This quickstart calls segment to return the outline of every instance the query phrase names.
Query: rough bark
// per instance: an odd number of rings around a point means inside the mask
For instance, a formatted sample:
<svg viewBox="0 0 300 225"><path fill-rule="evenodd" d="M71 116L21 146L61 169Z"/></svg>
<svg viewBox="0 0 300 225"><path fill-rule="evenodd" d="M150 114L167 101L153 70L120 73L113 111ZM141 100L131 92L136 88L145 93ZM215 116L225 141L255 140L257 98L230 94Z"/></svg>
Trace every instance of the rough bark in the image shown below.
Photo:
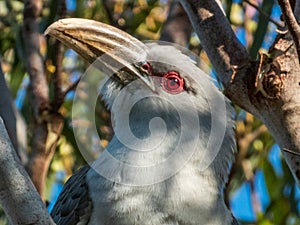
<svg viewBox="0 0 300 225"><path fill-rule="evenodd" d="M0 102L0 115L3 119L10 138L13 145L14 149L18 150L17 134L16 127L16 118L13 107L13 100L11 96L10 92L6 84L6 83L3 72L2 73L1 63L0 65L0 97L1 95Z"/></svg>
<svg viewBox="0 0 300 225"><path fill-rule="evenodd" d="M255 61L251 61L246 50L238 40L232 30L230 25L223 12L220 8L217 1L208 1L204 0L198 1L186 1L182 0L181 2L188 14L192 24L201 41L204 49L208 55L218 75L224 86L225 93L233 102L254 115L261 120L265 124L276 141L284 152L284 156L298 185L300 184L300 160L299 156L300 150L300 80L300 70L297 52L294 41L289 32L278 35L273 45L269 50L271 58L261 54L259 60Z"/></svg>
<svg viewBox="0 0 300 225"><path fill-rule="evenodd" d="M300 27L298 24L293 12L293 10L289 0L278 0L279 4L283 13L284 19L288 28L289 32L290 32L295 44L298 56L299 61L300 63Z"/></svg>
<svg viewBox="0 0 300 225"><path fill-rule="evenodd" d="M62 82L63 65L62 65L64 53L64 47L62 43L57 40L56 41L54 47L54 65L56 69L54 75L53 81L54 91L54 100L52 104L52 110L56 112L58 111L60 107L63 103L65 96L62 90ZM59 19L64 18L66 15L66 5L65 0L59 0L58 3L59 3L58 16Z"/></svg>
<svg viewBox="0 0 300 225"><path fill-rule="evenodd" d="M0 118L0 192L0 203L4 210L10 223L10 224L37 225L47 225L54 224L48 213L46 208L37 192L24 168L21 164L10 140L1 117Z"/></svg>
<svg viewBox="0 0 300 225"><path fill-rule="evenodd" d="M53 112L49 99L49 90L44 69L44 63L40 53L39 40L40 36L39 31L39 25L38 21L42 8L42 1L36 0L28 0L24 2L24 17L23 34L27 66L27 70L30 77L30 87L31 101L33 112L32 134L30 159L27 165L27 169L33 182L41 196L44 197L44 189L47 172L63 127L63 118L57 111L59 107L58 105ZM60 82L56 82L56 86L60 84Z"/></svg>
<svg viewBox="0 0 300 225"><path fill-rule="evenodd" d="M0 97L1 95L0 102L0 115L3 119L10 138L14 148L22 163L24 166L28 162L27 139L26 131L27 127L21 114L15 106L12 98L11 93L6 83L4 75L0 64Z"/></svg>
<svg viewBox="0 0 300 225"><path fill-rule="evenodd" d="M28 0L24 2L24 16L23 35L28 73L30 77L30 85L31 103L33 111L33 126L30 160L29 160L27 169L34 184L41 195L42 196L44 192L45 176L47 168L45 161L47 158L47 154L45 151L45 147L48 134L47 123L46 119L49 108L49 92L44 70L44 65L42 57L40 54L39 39L39 26L38 21L42 8L42 2L38 0Z"/></svg>

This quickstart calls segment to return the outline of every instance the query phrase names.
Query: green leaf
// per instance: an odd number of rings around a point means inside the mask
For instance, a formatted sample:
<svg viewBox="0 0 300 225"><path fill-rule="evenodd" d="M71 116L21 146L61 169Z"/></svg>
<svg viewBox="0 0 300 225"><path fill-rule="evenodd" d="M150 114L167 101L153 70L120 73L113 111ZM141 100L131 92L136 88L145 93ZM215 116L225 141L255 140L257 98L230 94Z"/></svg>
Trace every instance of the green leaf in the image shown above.
<svg viewBox="0 0 300 225"><path fill-rule="evenodd" d="M255 32L254 39L253 43L250 49L250 55L252 59L256 59L257 55L258 52L261 47L262 44L266 33L267 33L268 23L269 25L269 21L265 16L260 13L259 15L258 24L257 28ZM274 0L264 0L262 4L262 8L261 8L263 12L270 17L272 12L272 9L274 5Z"/></svg>
<svg viewBox="0 0 300 225"><path fill-rule="evenodd" d="M278 198L281 194L281 187L280 183L272 166L267 159L264 159L263 162L263 170L268 191L271 201Z"/></svg>

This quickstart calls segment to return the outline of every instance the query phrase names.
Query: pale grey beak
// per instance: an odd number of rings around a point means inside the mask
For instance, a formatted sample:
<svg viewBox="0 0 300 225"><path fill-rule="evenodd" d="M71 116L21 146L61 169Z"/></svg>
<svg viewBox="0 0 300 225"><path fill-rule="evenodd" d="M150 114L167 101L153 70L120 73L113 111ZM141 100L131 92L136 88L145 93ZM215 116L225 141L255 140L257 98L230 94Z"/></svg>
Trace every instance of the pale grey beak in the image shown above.
<svg viewBox="0 0 300 225"><path fill-rule="evenodd" d="M114 27L103 23L87 19L73 18L69 18L67 19L62 19L50 25L45 32L45 35L49 35L57 39L75 51L91 64L97 62L104 53L109 59L104 64L110 71L114 72L117 77L122 81L127 80L141 79L151 90L155 91L155 87L153 81L136 67L134 63L146 61L147 49L146 45L125 32ZM117 73L120 67L127 71L127 73Z"/></svg>

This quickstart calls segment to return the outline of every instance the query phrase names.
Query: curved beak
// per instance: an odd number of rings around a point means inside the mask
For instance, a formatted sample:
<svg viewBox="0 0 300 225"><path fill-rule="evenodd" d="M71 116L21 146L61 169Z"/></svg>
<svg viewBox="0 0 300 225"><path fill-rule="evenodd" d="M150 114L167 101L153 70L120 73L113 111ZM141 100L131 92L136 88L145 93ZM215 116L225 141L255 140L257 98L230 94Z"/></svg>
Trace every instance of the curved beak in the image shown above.
<svg viewBox="0 0 300 225"><path fill-rule="evenodd" d="M59 20L48 27L44 34L49 35L59 40L64 44L72 49L91 64L96 62L96 67L100 65L100 69L110 73L113 72L120 82L128 82L137 79L141 79L151 90L155 91L155 87L153 81L136 67L134 65L139 62L145 62L147 54L147 49L146 45L125 32L114 27L100 22L86 19L72 18ZM121 70L126 70L126 73L118 72Z"/></svg>

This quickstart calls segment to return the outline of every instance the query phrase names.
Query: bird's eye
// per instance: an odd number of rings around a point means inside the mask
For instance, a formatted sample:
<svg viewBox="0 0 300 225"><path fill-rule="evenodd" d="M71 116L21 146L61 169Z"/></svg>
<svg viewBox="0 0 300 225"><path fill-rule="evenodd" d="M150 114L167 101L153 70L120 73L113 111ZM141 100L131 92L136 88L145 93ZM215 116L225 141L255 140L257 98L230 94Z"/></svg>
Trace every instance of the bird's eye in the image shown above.
<svg viewBox="0 0 300 225"><path fill-rule="evenodd" d="M184 82L183 78L180 77L178 73L174 71L171 71L167 73L162 77L162 88L167 92L171 94L178 94L184 91Z"/></svg>
<svg viewBox="0 0 300 225"><path fill-rule="evenodd" d="M151 71L151 67L150 63L146 62L141 65L142 70L147 71L145 72L150 72Z"/></svg>

